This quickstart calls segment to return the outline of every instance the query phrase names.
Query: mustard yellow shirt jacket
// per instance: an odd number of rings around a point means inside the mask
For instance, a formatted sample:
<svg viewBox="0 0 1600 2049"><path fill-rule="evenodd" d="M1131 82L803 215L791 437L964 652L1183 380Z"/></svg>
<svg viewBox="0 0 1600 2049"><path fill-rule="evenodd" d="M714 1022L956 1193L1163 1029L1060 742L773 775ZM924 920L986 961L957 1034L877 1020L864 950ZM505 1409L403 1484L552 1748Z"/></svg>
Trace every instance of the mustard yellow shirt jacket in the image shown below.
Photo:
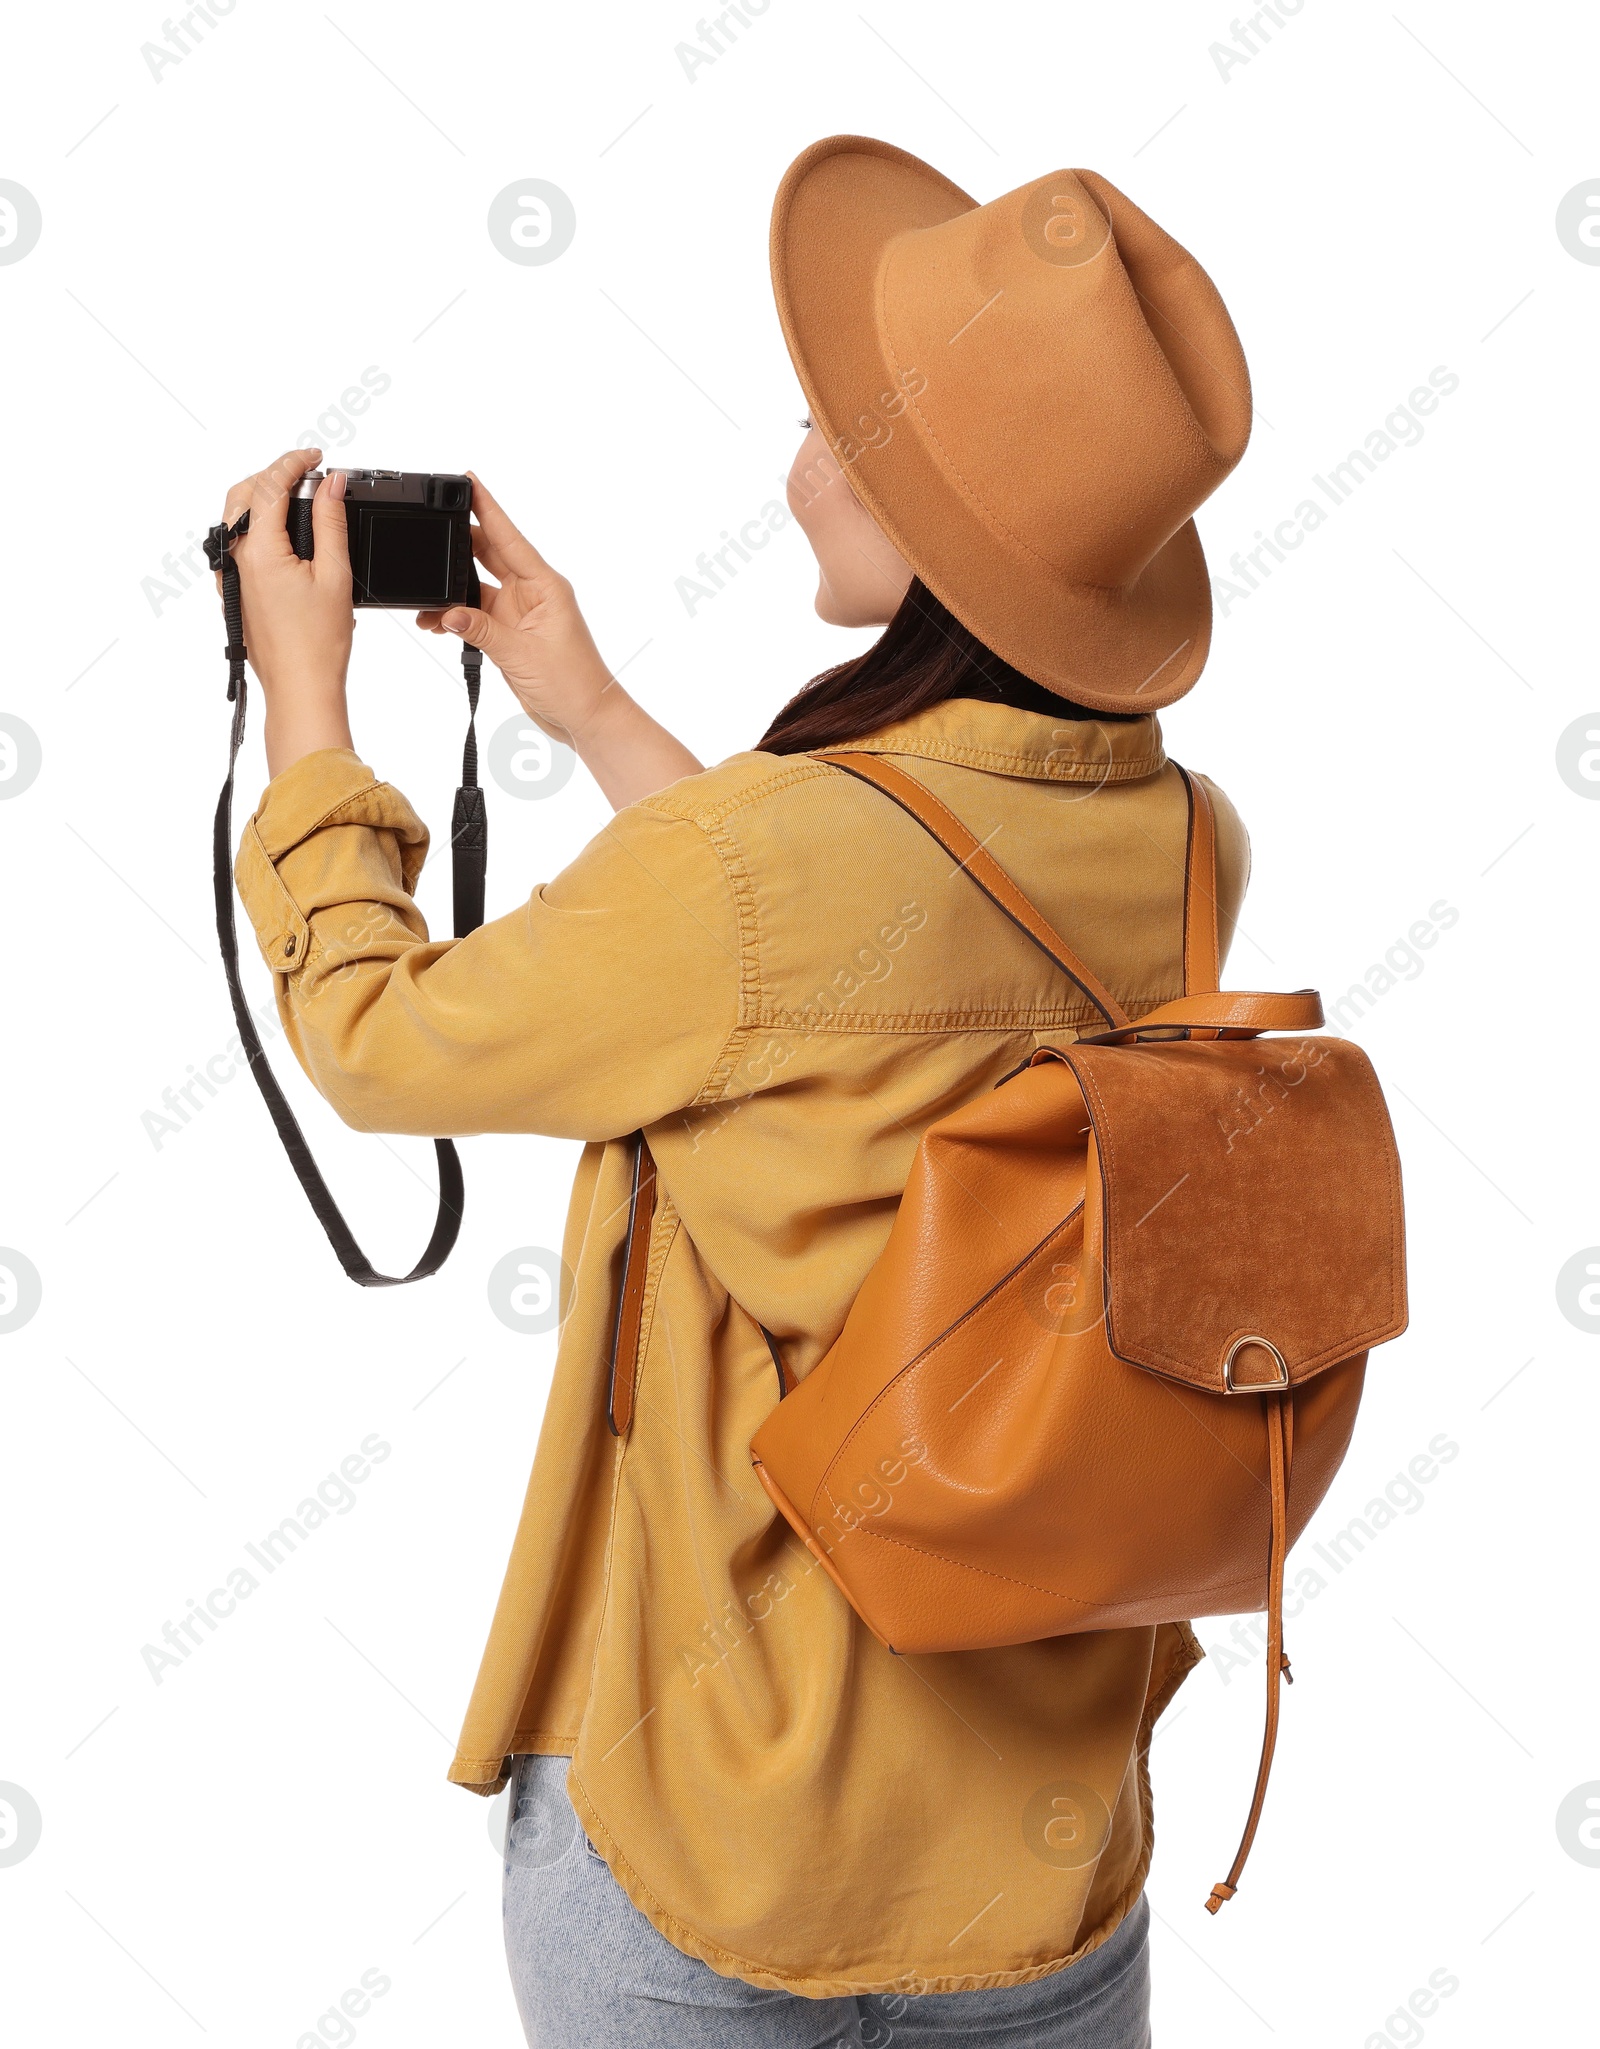
<svg viewBox="0 0 1600 2049"><path fill-rule="evenodd" d="M296 1054L319 1091L357 1129L435 1135L531 1131L583 1140L563 1250L575 1281L520 1528L450 1777L484 1795L502 1787L514 1752L571 1754L569 1789L585 1829L630 1897L672 1943L724 1974L808 1995L995 1987L1043 1976L1104 1940L1139 1894L1152 1845L1147 1748L1154 1719L1201 1654L1185 1624L1084 1634L1009 1649L905 1658L878 1644L775 1513L752 1471L747 1446L780 1392L763 1326L796 1376L827 1349L887 1235L922 1132L1049 1044L1096 1023L1083 998L899 807L857 779L807 757L745 752L622 811L528 903L463 940L431 941L412 897L429 835L406 799L346 750L306 756L272 782L245 831L235 872ZM977 834L1134 1016L1180 994L1186 795L1153 717L1105 724L956 699L854 744L903 759ZM608 1371L636 1133L644 1129L658 1167L633 1421L621 1438L607 1425ZM1215 789L1223 945L1244 892L1248 843L1232 805ZM1052 1826L1051 1801L1064 1781L1081 1808L1077 1827Z"/></svg>

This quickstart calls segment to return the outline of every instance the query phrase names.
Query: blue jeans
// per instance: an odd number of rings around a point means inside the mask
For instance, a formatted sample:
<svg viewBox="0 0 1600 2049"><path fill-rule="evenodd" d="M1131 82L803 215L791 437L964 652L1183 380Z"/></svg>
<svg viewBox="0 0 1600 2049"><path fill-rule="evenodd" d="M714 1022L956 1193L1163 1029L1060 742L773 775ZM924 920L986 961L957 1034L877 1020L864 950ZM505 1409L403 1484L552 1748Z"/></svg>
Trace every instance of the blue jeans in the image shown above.
<svg viewBox="0 0 1600 2049"><path fill-rule="evenodd" d="M1148 1904L1142 1896L1111 1937L1082 1961L1034 1982L998 1989L902 1997L880 1995L811 1999L725 1977L672 1946L632 1904L584 1835L565 1791L566 1757L522 1755L516 1760L503 1890L505 1937L511 1976L527 2040L536 2049L776 2049L946 2049L968 2042L1012 2049L1149 2049Z"/></svg>

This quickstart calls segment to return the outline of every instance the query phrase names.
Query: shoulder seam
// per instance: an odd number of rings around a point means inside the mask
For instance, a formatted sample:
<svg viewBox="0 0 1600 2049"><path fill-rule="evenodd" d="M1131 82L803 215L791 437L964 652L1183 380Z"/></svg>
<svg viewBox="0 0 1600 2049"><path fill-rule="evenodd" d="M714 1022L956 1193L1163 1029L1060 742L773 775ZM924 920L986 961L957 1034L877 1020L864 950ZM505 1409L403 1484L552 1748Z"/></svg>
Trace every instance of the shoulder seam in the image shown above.
<svg viewBox="0 0 1600 2049"><path fill-rule="evenodd" d="M686 798L673 801L669 792L644 801L644 806L666 817L691 821L709 832L721 826L736 813L799 783L827 776L831 772L827 766L805 757L795 757L795 766L763 779L759 784L711 802L696 801Z"/></svg>
<svg viewBox="0 0 1600 2049"><path fill-rule="evenodd" d="M688 1108L716 1099L726 1086L733 1068L730 1054L750 1022L763 1008L759 975L759 947L754 890L735 839L692 811L670 809L651 797L630 808L643 812L664 823L685 825L694 830L713 855L733 904L737 952L735 1014Z"/></svg>

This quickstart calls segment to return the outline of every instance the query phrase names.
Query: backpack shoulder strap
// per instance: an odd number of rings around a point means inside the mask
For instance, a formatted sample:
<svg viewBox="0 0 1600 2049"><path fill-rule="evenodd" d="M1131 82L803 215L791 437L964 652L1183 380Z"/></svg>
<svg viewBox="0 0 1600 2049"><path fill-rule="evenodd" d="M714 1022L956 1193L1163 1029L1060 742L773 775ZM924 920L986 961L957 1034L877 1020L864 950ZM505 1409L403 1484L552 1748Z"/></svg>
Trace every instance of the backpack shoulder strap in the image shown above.
<svg viewBox="0 0 1600 2049"><path fill-rule="evenodd" d="M1175 764L1188 793L1189 813L1186 858L1184 923L1184 989L1186 994L1211 993L1218 991L1220 970L1216 889L1214 809L1208 792L1199 777Z"/></svg>
<svg viewBox="0 0 1600 2049"><path fill-rule="evenodd" d="M952 857L985 894L1078 986L1111 1028L1132 1022L1107 988L1076 955L973 833L927 786L886 757L853 752L835 754L820 752L813 757L877 787L910 814Z"/></svg>
<svg viewBox="0 0 1600 2049"><path fill-rule="evenodd" d="M813 757L875 786L906 810L952 857L985 894L1082 990L1112 1028L1131 1022L1109 990L1077 956L974 834L928 787L888 757L854 752L819 752ZM1208 791L1197 777L1179 768L1188 795L1189 813L1185 869L1183 969L1185 994L1214 993L1219 987L1214 815Z"/></svg>

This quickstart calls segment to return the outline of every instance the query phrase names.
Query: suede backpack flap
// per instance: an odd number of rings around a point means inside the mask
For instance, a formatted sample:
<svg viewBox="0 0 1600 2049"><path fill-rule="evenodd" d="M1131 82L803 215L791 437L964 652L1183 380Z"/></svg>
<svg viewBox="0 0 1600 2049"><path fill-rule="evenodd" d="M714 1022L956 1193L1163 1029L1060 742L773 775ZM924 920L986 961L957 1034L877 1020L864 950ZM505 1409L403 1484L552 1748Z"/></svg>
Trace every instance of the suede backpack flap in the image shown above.
<svg viewBox="0 0 1600 2049"><path fill-rule="evenodd" d="M1402 1332L1407 1318L1400 1170L1389 1117L1372 1065L1358 1045L1331 1037L1075 1045L1057 1054L1078 1078L1091 1120L1098 1171L1089 1174L1089 1201L1098 1202L1109 1346L1125 1362L1216 1395L1295 1385Z"/></svg>

